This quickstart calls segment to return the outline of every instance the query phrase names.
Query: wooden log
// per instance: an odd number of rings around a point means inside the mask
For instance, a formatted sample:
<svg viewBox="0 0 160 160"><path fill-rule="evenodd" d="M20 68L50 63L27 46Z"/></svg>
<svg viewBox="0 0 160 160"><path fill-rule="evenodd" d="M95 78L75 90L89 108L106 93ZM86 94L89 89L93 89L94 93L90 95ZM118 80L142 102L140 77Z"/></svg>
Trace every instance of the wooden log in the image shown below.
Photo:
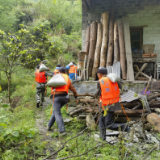
<svg viewBox="0 0 160 160"><path fill-rule="evenodd" d="M151 96L147 96L147 99L148 101L152 99L160 96L160 93L156 93L158 94L155 94Z"/></svg>
<svg viewBox="0 0 160 160"><path fill-rule="evenodd" d="M119 51L119 47L118 36L118 23L119 22L115 21L114 26L114 63L118 63L116 62L120 61Z"/></svg>
<svg viewBox="0 0 160 160"><path fill-rule="evenodd" d="M140 70L139 71L135 76L135 81L137 79L140 73L141 72L145 69L148 64L149 63L144 63Z"/></svg>
<svg viewBox="0 0 160 160"><path fill-rule="evenodd" d="M124 102L122 103L124 108L131 108L136 106L140 103L142 103L138 101L134 101L132 102Z"/></svg>
<svg viewBox="0 0 160 160"><path fill-rule="evenodd" d="M98 100L96 99L79 99L80 103L81 102L94 103L98 103Z"/></svg>
<svg viewBox="0 0 160 160"><path fill-rule="evenodd" d="M127 115L132 114L132 115L135 114L139 114L143 113L143 110L125 110L125 111ZM114 114L124 114L123 110L117 110L119 111L115 111ZM147 110L144 111L147 112Z"/></svg>
<svg viewBox="0 0 160 160"><path fill-rule="evenodd" d="M109 20L109 40L108 47L107 58L106 62L107 60L106 66L112 66L113 58L113 53L114 39L114 8L115 0L112 0L111 3L110 17Z"/></svg>
<svg viewBox="0 0 160 160"><path fill-rule="evenodd" d="M86 30L86 35L85 46L85 50L84 51L88 53L86 54L89 54L89 50L90 42L90 26L88 26Z"/></svg>
<svg viewBox="0 0 160 160"><path fill-rule="evenodd" d="M149 114L147 117L147 121L154 126L154 130L160 133L160 118L157 114L153 113Z"/></svg>
<svg viewBox="0 0 160 160"><path fill-rule="evenodd" d="M103 13L102 13L101 17L102 23L103 32L102 43L101 49L100 60L100 67L106 67L106 53L107 49L108 35L108 25L109 13L107 12Z"/></svg>
<svg viewBox="0 0 160 160"><path fill-rule="evenodd" d="M130 30L129 25L129 21L128 17L124 17L123 19L124 27L124 32L125 48L126 52L127 68L127 80L134 81L134 76L133 65L132 58L131 43Z"/></svg>
<svg viewBox="0 0 160 160"><path fill-rule="evenodd" d="M93 21L91 25L90 32L90 44L89 53L89 57L90 61L88 70L89 76L92 76L92 71L93 67L94 57L95 50L97 37L97 22L95 21Z"/></svg>
<svg viewBox="0 0 160 160"><path fill-rule="evenodd" d="M125 50L124 35L123 24L122 20L119 20L118 23L118 29L119 41L120 55L120 61L122 73L122 79L125 80L127 79L126 74L127 73L126 70L126 54Z"/></svg>
<svg viewBox="0 0 160 160"><path fill-rule="evenodd" d="M133 115L131 116L141 114L143 113L143 110L125 110L126 114L129 115ZM95 113L99 112L99 110L98 109L92 110L94 109L87 109L86 112L88 113L92 113L90 112ZM121 110L117 110L119 111L116 111L115 110L114 115L125 115L123 111ZM144 110L145 114L147 111L148 110Z"/></svg>
<svg viewBox="0 0 160 160"><path fill-rule="evenodd" d="M82 112L86 110L88 108L84 108L80 107L82 108L78 108L71 112L70 111L70 116L71 116L80 112Z"/></svg>
<svg viewBox="0 0 160 160"><path fill-rule="evenodd" d="M93 77L95 81L96 79L96 74L99 66L100 56L102 41L102 24L100 23L98 23L97 36L96 48L94 57L94 61L92 73L92 77Z"/></svg>
<svg viewBox="0 0 160 160"><path fill-rule="evenodd" d="M78 94L78 96L90 96L96 98L95 95L87 93L83 94ZM73 94L69 93L70 96L73 96Z"/></svg>

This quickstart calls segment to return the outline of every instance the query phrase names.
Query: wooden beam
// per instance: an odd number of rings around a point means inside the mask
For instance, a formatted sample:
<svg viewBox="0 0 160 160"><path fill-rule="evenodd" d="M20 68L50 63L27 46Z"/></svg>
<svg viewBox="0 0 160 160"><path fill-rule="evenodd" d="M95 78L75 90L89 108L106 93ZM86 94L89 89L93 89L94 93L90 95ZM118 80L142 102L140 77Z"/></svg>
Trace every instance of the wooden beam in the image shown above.
<svg viewBox="0 0 160 160"><path fill-rule="evenodd" d="M134 81L134 75L133 66L132 55L131 46L130 35L129 22L128 17L124 17L123 19L124 27L124 34L125 46L126 52L127 68L127 79L133 81Z"/></svg>
<svg viewBox="0 0 160 160"><path fill-rule="evenodd" d="M150 77L144 73L142 72L139 73L141 74L149 79ZM135 68L137 72L139 72L139 68L138 65L134 65Z"/></svg>
<svg viewBox="0 0 160 160"><path fill-rule="evenodd" d="M135 79L137 79L140 73L141 72L145 69L148 64L149 63L144 63L143 65L137 74L136 73Z"/></svg>

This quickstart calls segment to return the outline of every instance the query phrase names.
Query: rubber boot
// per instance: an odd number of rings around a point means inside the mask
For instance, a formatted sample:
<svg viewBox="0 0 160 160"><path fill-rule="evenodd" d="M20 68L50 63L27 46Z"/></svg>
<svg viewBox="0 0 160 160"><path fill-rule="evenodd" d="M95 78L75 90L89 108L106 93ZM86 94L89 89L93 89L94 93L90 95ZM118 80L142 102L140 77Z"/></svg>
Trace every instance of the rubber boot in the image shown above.
<svg viewBox="0 0 160 160"><path fill-rule="evenodd" d="M106 129L100 129L100 138L105 141L106 139Z"/></svg>

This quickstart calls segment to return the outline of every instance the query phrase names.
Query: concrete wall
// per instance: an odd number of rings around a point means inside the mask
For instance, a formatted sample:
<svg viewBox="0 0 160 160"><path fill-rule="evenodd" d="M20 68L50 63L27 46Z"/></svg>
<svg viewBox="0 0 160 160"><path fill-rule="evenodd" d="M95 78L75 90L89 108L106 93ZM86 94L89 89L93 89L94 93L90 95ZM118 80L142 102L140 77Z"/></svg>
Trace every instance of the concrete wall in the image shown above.
<svg viewBox="0 0 160 160"><path fill-rule="evenodd" d="M131 26L142 26L147 25L147 27L144 27L143 30L143 44L155 44L155 49L154 53L158 54L157 61L160 62L160 5L156 6L148 6L144 8L144 10L139 11L135 14L128 14L130 25Z"/></svg>

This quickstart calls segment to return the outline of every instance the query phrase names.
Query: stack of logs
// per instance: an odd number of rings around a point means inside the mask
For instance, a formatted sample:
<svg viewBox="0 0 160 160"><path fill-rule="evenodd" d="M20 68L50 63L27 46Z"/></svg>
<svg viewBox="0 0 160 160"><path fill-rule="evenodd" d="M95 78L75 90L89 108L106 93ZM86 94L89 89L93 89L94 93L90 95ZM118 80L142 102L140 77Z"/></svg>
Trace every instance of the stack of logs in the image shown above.
<svg viewBox="0 0 160 160"><path fill-rule="evenodd" d="M79 119L83 119L84 118L91 113L94 115L97 113L97 117L98 117L100 109L98 99L95 98L94 95L85 96L87 95L86 93L84 97L84 95L79 95L79 97L81 97L78 104L72 101L70 102L69 107L76 107L69 112L70 116L75 116L79 118ZM136 101L128 102L124 102L122 103L126 113L130 120L140 120L142 117L142 112L144 116L148 114L146 109L143 109L142 102L139 100L134 100ZM160 97L160 91L155 93L155 92L148 95L147 94L147 99L150 106L152 112L155 112L155 109L160 107L160 101L156 99L158 98L156 97ZM116 122L127 122L127 118L122 109L114 112L114 114L116 118Z"/></svg>
<svg viewBox="0 0 160 160"><path fill-rule="evenodd" d="M112 2L111 5L110 18L108 12L102 13L101 18L101 22L93 21L90 26L87 27L86 34L85 49L84 51L88 53L88 59L89 65L88 72L90 77L92 76L95 80L96 78L96 74L98 67L103 67L112 66L114 62L115 63L119 61L120 61L122 74L122 79L126 80L126 62L125 64L126 58L125 48L124 33L123 22L124 21L120 20L114 22L114 2Z"/></svg>

